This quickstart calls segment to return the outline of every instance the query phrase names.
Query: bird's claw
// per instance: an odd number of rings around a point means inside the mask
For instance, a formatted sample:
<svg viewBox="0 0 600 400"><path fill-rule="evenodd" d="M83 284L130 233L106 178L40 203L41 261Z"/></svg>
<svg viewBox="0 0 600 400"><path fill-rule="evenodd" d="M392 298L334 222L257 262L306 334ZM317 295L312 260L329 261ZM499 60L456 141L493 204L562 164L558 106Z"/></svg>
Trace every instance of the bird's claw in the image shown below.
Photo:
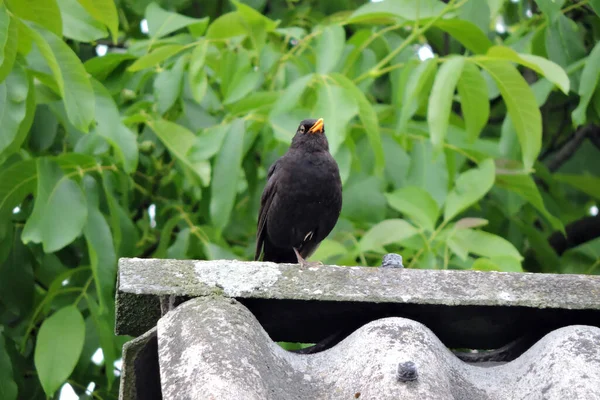
<svg viewBox="0 0 600 400"><path fill-rule="evenodd" d="M305 260L300 254L296 248L294 248L294 251L296 255L300 268L302 269L314 267L318 267L323 265L324 264L320 261L310 262Z"/></svg>
<svg viewBox="0 0 600 400"><path fill-rule="evenodd" d="M309 268L323 266L324 264L320 261L315 261L311 262L303 259L299 261L300 268L304 269Z"/></svg>

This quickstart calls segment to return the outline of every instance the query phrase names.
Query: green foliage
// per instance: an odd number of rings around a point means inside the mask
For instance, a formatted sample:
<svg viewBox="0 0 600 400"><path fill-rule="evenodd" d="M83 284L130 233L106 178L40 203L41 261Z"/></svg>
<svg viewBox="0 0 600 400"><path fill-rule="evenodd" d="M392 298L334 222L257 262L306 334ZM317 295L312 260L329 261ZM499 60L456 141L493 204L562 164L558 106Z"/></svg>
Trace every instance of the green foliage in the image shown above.
<svg viewBox="0 0 600 400"><path fill-rule="evenodd" d="M312 257L329 264L378 266L385 252L402 253L406 267L599 274L600 240L596 238L559 252L548 239L553 233L569 231L600 202L599 122L600 2L464 0L285 2L207 0L199 7L189 0L0 0L0 325L0 399L56 397L66 381L84 398L87 384L95 382L94 398L116 398L119 387L115 365L125 339L113 336L115 281L118 257L252 259L258 208L268 166L285 151L301 119L323 117L331 151L340 167L343 184L343 209L337 226ZM101 348L104 360L97 366L90 357ZM433 58L420 60L425 44L433 51ZM580 140L583 131L591 140Z"/></svg>

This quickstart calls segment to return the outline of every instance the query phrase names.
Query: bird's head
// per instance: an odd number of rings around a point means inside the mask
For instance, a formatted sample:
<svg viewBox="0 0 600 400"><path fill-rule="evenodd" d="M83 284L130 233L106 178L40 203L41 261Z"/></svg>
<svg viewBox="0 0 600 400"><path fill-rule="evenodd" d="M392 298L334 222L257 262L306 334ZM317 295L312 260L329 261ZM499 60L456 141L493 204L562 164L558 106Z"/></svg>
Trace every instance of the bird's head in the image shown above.
<svg viewBox="0 0 600 400"><path fill-rule="evenodd" d="M306 119L301 121L295 135L292 140L291 148L301 148L308 151L319 151L328 150L328 142L326 137L323 118L317 119Z"/></svg>

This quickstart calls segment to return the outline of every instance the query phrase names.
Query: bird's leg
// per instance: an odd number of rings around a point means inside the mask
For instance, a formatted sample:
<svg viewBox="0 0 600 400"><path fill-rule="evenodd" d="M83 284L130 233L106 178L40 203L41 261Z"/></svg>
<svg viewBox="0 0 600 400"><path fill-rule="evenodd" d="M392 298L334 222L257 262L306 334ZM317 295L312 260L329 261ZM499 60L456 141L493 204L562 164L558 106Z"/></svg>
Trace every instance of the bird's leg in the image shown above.
<svg viewBox="0 0 600 400"><path fill-rule="evenodd" d="M314 267L322 266L324 264L323 263L319 261L313 262L306 261L299 253L295 247L293 249L297 257L298 263L299 264L301 268Z"/></svg>

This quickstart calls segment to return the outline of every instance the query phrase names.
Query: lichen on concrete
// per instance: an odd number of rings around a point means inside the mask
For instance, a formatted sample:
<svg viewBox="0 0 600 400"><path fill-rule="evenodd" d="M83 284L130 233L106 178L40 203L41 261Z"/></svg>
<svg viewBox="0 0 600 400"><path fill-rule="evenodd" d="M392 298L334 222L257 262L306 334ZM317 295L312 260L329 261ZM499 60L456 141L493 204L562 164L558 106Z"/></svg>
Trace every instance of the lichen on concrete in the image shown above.
<svg viewBox="0 0 600 400"><path fill-rule="evenodd" d="M236 261L221 260L217 262L205 262L199 261L194 264L195 277L197 281L210 286L221 288L225 294L232 297L236 297L260 291L268 291L271 286L277 282L282 273L275 263L247 263L242 266Z"/></svg>

